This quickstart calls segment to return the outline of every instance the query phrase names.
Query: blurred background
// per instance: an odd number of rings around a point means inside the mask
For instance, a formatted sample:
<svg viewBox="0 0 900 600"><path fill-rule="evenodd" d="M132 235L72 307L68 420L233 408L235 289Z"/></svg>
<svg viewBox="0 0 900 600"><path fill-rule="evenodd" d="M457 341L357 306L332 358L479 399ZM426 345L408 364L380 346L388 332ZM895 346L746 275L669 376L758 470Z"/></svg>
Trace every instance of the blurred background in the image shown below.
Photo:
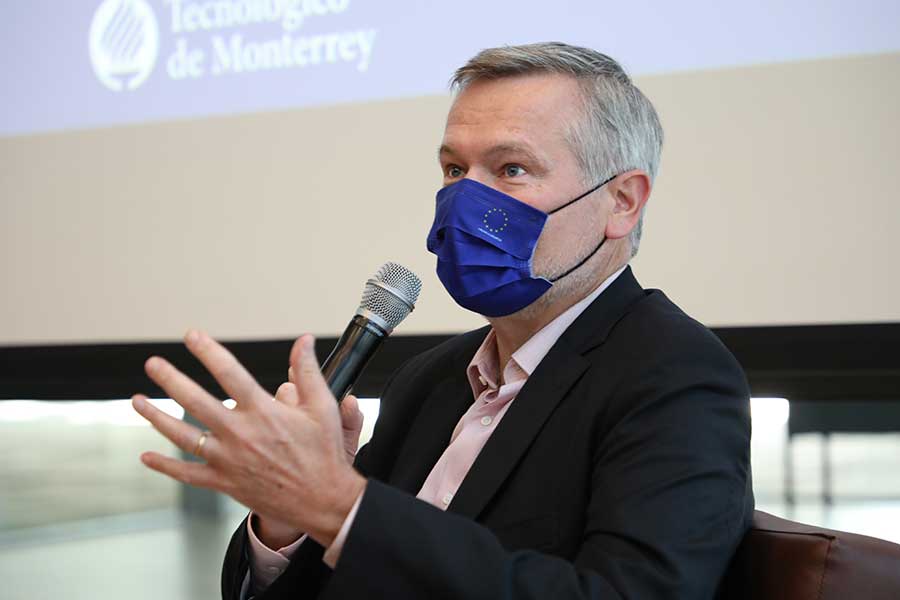
<svg viewBox="0 0 900 600"><path fill-rule="evenodd" d="M657 107L667 136L660 171L649 206L635 272L642 285L659 289L713 330L739 358L753 387L753 470L757 507L791 519L900 541L900 280L897 276L900 162L900 4L889 0L728 3L710 1L566 2L398 2L255 0L0 0L0 71L5 74L0 114L0 576L4 598L216 598L223 549L245 510L228 499L182 487L141 467L137 457L143 450L177 452L137 416L124 398L143 391L171 414L185 415L142 375L143 359L160 353L210 385L178 342L188 327L201 327L228 344L270 390L285 380L289 343L302 332L316 333L323 358L354 312L365 281L384 261L397 260L423 277L418 308L390 339L360 382L368 436L378 412L378 394L387 376L405 357L482 323L445 295L424 244L441 178L435 155L451 98L445 86L454 69L483 47L552 40L590 46L619 60Z"/></svg>

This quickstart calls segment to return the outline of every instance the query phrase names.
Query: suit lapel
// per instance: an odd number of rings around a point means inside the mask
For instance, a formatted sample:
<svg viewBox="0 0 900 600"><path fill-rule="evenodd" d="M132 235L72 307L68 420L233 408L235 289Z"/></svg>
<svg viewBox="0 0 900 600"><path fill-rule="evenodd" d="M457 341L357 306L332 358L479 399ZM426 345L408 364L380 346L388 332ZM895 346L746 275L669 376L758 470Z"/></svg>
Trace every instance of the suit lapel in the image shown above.
<svg viewBox="0 0 900 600"><path fill-rule="evenodd" d="M529 378L476 459L447 510L476 519L515 467L554 410L591 363L582 354L602 343L612 328L644 294L628 267L573 323L554 345ZM461 411L450 428L450 432L462 414Z"/></svg>
<svg viewBox="0 0 900 600"><path fill-rule="evenodd" d="M588 366L587 361L564 345L557 343L529 378L482 449L449 506L447 510L475 519L494 495L530 445L551 413Z"/></svg>
<svg viewBox="0 0 900 600"><path fill-rule="evenodd" d="M647 293L636 280L629 265L612 284L595 299L561 336L560 341L567 344L577 352L582 354L603 343L611 330Z"/></svg>
<svg viewBox="0 0 900 600"><path fill-rule="evenodd" d="M427 476L449 444L450 438L457 423L473 401L472 391L465 373L465 365L455 367L455 373L438 384L428 396L419 414L414 421L403 445L389 479L389 483L414 495L418 493Z"/></svg>

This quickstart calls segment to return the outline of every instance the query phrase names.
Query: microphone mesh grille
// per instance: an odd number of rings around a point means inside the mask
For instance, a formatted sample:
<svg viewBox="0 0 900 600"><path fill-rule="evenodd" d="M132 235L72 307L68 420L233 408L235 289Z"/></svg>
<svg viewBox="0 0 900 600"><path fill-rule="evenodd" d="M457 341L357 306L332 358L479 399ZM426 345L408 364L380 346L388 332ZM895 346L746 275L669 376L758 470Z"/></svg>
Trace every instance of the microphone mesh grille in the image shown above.
<svg viewBox="0 0 900 600"><path fill-rule="evenodd" d="M383 320L390 330L394 329L412 310L421 290L421 282L417 275L402 265L392 262L386 262L366 285L364 290L360 307L360 311L370 312ZM378 286L382 284L391 288L393 292Z"/></svg>

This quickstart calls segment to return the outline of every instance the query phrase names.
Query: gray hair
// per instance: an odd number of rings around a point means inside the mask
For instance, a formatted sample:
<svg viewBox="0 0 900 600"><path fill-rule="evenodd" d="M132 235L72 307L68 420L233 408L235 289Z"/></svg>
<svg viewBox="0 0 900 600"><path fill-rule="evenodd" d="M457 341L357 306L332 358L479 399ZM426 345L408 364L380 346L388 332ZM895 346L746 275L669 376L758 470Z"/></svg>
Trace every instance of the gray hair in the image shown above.
<svg viewBox="0 0 900 600"><path fill-rule="evenodd" d="M582 91L584 118L571 125L568 138L588 185L594 185L611 176L633 169L643 170L653 182L657 174L663 140L663 131L656 111L644 94L635 86L620 64L608 56L590 49L556 42L484 49L456 71L451 80L451 87L458 92L464 90L473 81L543 73L556 73L572 76L580 83ZM644 210L630 235L631 255L636 255L640 243Z"/></svg>

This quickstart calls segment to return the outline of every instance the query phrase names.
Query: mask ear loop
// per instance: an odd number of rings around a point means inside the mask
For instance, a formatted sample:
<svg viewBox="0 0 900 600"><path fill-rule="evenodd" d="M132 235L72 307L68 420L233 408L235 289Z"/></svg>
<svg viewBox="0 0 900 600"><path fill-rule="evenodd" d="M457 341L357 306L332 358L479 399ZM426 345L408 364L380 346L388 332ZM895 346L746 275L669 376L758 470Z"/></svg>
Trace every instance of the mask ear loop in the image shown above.
<svg viewBox="0 0 900 600"><path fill-rule="evenodd" d="M579 268L583 265L599 251L607 239L605 235L603 239L599 244L594 250L578 263L562 274L554 278L549 280L552 284L563 278L567 276Z"/></svg>
<svg viewBox="0 0 900 600"><path fill-rule="evenodd" d="M574 266L569 269L562 274L548 281L553 283L567 276L582 266L599 251L607 239L605 235L604 237L592 252ZM561 206L549 212L548 215L553 214L567 207L577 201L587 196L596 191L614 179L618 175L613 175L581 195Z"/></svg>
<svg viewBox="0 0 900 600"><path fill-rule="evenodd" d="M596 191L617 177L617 175L613 175L599 184L573 199L559 207L547 213L549 215L556 213Z"/></svg>

